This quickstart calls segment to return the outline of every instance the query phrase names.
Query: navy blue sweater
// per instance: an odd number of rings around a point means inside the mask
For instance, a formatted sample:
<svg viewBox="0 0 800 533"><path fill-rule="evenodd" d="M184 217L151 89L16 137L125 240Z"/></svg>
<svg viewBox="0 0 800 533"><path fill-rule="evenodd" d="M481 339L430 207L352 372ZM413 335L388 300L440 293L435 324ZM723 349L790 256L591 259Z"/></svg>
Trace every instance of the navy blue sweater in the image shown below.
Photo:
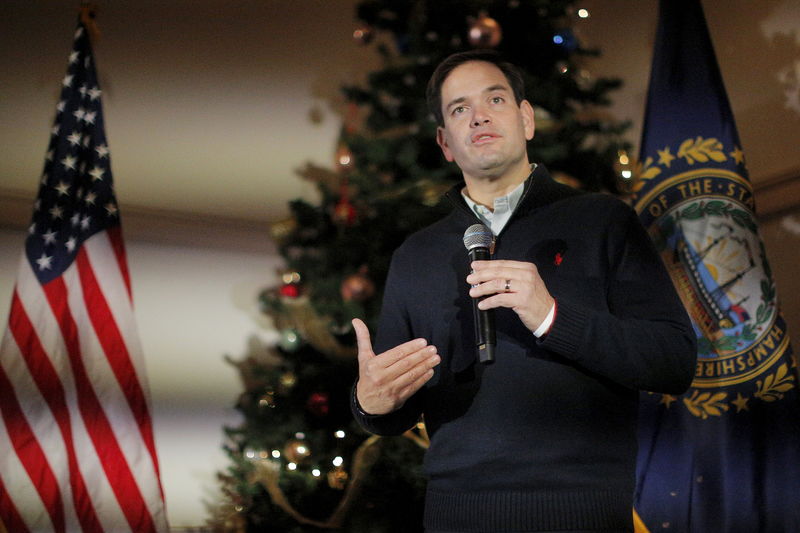
<svg viewBox="0 0 800 533"><path fill-rule="evenodd" d="M513 216L497 238L493 258L533 262L557 303L556 317L548 334L538 341L511 309L496 309L497 349L496 363L486 366L476 363L472 306L466 281L470 263L462 241L464 230L478 219L465 205L457 187L448 194L457 206L449 216L408 238L392 257L375 346L377 354L419 336L436 346L443 359L430 382L395 412L380 416L364 414L353 397L353 413L364 428L377 434L396 435L413 426L422 414L432 441L423 465L429 481L426 499L425 528L446 531L632 530L631 511L635 469L638 390L678 394L688 389L694 375L696 347L691 323L653 246L635 213L624 203L608 195L579 193L552 180L541 164L532 174Z"/></svg>

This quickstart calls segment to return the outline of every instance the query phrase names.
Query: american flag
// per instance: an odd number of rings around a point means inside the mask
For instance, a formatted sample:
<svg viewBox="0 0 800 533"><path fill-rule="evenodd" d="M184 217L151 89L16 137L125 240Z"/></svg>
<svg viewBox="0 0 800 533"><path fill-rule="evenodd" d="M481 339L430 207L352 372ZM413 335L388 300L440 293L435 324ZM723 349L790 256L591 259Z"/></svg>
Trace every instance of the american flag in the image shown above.
<svg viewBox="0 0 800 533"><path fill-rule="evenodd" d="M88 32L80 21L76 30L39 189L11 303L9 319L0 347L0 528L12 532L165 532L167 527L143 361L132 308L131 288L102 117L101 99Z"/></svg>

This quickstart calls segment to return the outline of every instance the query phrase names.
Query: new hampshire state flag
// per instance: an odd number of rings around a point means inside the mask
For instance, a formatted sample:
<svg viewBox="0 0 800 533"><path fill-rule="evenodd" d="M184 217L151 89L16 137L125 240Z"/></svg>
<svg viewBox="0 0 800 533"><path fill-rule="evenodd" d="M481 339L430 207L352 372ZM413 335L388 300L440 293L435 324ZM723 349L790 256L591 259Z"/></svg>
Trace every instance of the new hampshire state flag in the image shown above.
<svg viewBox="0 0 800 533"><path fill-rule="evenodd" d="M699 350L695 378L689 391L680 397L644 393L641 400L637 484L634 505L637 532L769 533L800 532L800 401L797 369L785 323L778 308L776 290L756 221L754 200L742 150L699 0L661 0L659 23L652 68L634 204L663 259L695 327Z"/></svg>

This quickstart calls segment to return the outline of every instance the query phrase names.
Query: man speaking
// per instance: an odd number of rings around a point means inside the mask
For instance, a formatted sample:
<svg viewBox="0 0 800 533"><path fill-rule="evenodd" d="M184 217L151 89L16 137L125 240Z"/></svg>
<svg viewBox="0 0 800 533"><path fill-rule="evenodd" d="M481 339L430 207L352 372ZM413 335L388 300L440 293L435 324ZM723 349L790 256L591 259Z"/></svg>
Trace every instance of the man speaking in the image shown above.
<svg viewBox="0 0 800 533"><path fill-rule="evenodd" d="M694 374L696 347L692 326L660 260L632 208L608 195L582 193L554 182L544 167L529 162L525 144L534 136L534 116L517 69L489 50L451 55L438 66L428 85L428 105L438 122L437 141L447 161L457 163L465 180L447 194L454 205L452 214L407 239L392 257L375 346L363 321L353 320L358 340L359 375L352 399L353 414L365 429L381 435L399 435L424 417L431 442L423 466L428 480L424 525L429 533L631 531L636 449L637 398L640 390L679 395L689 387ZM465 231L477 223L487 227L489 260L471 261ZM493 361L478 357L476 319L492 317Z"/></svg>

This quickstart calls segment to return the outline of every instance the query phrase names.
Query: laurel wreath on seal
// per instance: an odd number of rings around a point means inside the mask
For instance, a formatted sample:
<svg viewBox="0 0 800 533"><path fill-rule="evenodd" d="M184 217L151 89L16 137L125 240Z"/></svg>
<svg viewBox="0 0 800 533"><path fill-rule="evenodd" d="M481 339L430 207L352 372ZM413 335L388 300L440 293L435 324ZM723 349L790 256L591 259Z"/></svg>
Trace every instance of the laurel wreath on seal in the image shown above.
<svg viewBox="0 0 800 533"><path fill-rule="evenodd" d="M782 399L786 393L795 387L795 376L790 372L788 363L783 363L778 368L776 372L768 375L763 380L756 380L756 391L753 396L765 402L774 402ZM729 395L725 392L701 392L695 388L691 396L682 400L684 405L692 415L704 420L712 416L721 416L723 412L727 412L730 408L725 401Z"/></svg>
<svg viewBox="0 0 800 533"><path fill-rule="evenodd" d="M711 138L705 139L699 135L695 140L689 139L682 142L676 155L685 159L690 166L697 162L707 162L710 160L717 162L723 162L727 160L727 157L723 151L723 145L717 138Z"/></svg>
<svg viewBox="0 0 800 533"><path fill-rule="evenodd" d="M775 374L771 374L765 377L764 381L758 380L756 384L757 390L754 396L766 402L773 402L782 399L785 393L794 388L795 377L789 373L789 368L787 362L780 366Z"/></svg>
<svg viewBox="0 0 800 533"><path fill-rule="evenodd" d="M724 401L728 395L724 392L719 392L715 393L707 392L702 393L695 389L691 397L682 399L684 404L691 414L702 419L706 419L710 416L721 416L723 411L728 411L729 407Z"/></svg>
<svg viewBox="0 0 800 533"><path fill-rule="evenodd" d="M680 144L676 156L685 160L688 165L692 165L698 162L707 162L711 160L715 162L723 162L728 159L724 151L724 145L716 138L705 138L698 136L693 139L686 139ZM648 181L660 175L663 171L658 165L654 166L654 158L649 156L643 161L637 162L634 167L635 183L631 191L635 193L640 191Z"/></svg>

